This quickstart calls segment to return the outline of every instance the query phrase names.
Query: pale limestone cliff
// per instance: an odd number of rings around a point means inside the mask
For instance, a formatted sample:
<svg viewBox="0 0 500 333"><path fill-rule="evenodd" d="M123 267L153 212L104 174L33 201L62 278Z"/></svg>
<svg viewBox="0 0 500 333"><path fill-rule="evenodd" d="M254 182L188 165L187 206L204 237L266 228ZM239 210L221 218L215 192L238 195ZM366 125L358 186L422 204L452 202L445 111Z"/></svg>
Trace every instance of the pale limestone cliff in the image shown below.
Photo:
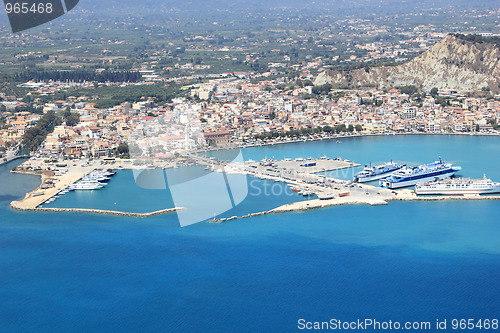
<svg viewBox="0 0 500 333"><path fill-rule="evenodd" d="M321 85L327 83L355 88L372 86L382 89L409 85L413 85L428 91L434 87L453 89L461 91L473 91L488 87L495 93L500 93L500 47L491 43L476 43L460 39L452 35L449 35L428 50L415 58L401 65L378 67L367 69L360 69L342 72L329 70L323 72L318 75L314 83L316 85Z"/></svg>

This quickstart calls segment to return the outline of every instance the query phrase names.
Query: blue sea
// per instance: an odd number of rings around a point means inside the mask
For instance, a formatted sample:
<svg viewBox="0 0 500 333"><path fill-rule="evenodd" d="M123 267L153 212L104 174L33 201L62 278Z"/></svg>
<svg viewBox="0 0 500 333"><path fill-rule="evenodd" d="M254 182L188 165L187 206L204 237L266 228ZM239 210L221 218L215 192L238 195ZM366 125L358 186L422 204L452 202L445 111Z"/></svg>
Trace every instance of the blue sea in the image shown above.
<svg viewBox="0 0 500 333"><path fill-rule="evenodd" d="M298 332L298 321L353 321L368 318L382 322L431 322L434 333L436 320L447 321L447 331L454 332L450 323L454 319L500 319L500 218L500 201L392 202L385 206L348 205L310 211L268 215L216 224L204 222L181 228L175 213L147 218L132 218L78 213L15 212L9 208L9 202L19 198L39 185L39 177L9 173L19 161L0 167L0 332L138 332ZM390 160L415 165L434 161L439 157L462 167L461 176L482 177L484 173L493 180L500 181L500 137L441 136L386 136L342 139L341 143L322 141L243 149L245 159L339 156L361 164L375 164ZM71 192L52 203L51 207L86 207L141 212L173 207L169 191L148 190L137 187L130 171L119 171L105 189L89 193ZM266 210L285 203L304 199L285 194L286 185L248 178L259 187L282 186L284 191L268 195L263 190L249 197L226 215L231 216ZM346 179L355 171L349 170L335 174ZM214 152L213 156L235 155L228 152ZM370 332L387 331L366 329Z"/></svg>

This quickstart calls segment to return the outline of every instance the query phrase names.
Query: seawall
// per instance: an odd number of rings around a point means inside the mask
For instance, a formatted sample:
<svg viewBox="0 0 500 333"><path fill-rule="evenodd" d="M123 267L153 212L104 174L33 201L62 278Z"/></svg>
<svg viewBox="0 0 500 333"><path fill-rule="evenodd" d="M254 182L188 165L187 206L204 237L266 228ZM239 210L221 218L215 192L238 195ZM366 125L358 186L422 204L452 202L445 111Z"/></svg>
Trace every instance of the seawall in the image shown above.
<svg viewBox="0 0 500 333"><path fill-rule="evenodd" d="M183 210L183 207L178 207L160 210L152 212L146 213L139 213L125 212L109 210L94 209L74 208L28 208L17 206L14 201L11 205L11 208L18 211L26 211L49 212L60 212L83 213L88 213L106 215L111 215L131 217L142 217L140 218L155 216L175 212L179 210Z"/></svg>

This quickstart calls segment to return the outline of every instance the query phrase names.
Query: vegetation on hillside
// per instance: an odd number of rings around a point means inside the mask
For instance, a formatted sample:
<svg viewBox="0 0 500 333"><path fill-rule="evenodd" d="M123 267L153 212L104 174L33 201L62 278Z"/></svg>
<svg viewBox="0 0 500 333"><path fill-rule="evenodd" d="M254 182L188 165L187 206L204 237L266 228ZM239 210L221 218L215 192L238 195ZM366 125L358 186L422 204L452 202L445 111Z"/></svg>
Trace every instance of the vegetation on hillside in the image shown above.
<svg viewBox="0 0 500 333"><path fill-rule="evenodd" d="M470 34L466 35L457 33L458 34L451 34L455 37L461 40L480 44L483 43L488 43L493 44L497 47L500 47L500 36L484 37L483 36L476 34Z"/></svg>
<svg viewBox="0 0 500 333"><path fill-rule="evenodd" d="M35 69L33 70L26 70L13 76L16 82L39 81L46 81L77 82L137 82L141 80L141 75L139 72L131 71L113 71L107 70L100 72L92 70L41 70Z"/></svg>

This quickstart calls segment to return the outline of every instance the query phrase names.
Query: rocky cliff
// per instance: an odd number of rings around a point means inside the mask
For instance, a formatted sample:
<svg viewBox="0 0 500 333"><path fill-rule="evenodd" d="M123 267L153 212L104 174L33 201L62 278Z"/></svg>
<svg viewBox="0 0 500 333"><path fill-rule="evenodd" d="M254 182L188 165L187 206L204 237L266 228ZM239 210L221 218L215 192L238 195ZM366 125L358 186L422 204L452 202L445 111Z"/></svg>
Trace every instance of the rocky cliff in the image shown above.
<svg viewBox="0 0 500 333"><path fill-rule="evenodd" d="M500 93L500 47L497 43L472 41L453 35L449 35L428 50L406 63L394 66L388 66L358 69L344 72L329 70L320 73L315 80L314 85L322 85L326 83L354 88L365 87L391 88L401 86L414 85L426 91L434 88L445 88L463 91L474 91L488 88L494 93Z"/></svg>

